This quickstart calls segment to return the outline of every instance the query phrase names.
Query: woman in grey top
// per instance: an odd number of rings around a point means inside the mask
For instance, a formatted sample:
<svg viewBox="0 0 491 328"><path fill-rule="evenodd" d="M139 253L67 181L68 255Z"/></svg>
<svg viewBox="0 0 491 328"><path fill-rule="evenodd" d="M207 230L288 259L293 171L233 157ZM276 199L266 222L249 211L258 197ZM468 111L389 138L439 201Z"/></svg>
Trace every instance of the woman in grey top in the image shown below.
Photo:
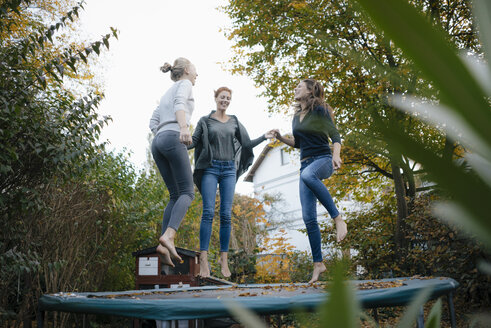
<svg viewBox="0 0 491 328"><path fill-rule="evenodd" d="M189 128L189 123L194 107L194 100L192 92L192 87L195 83L197 75L195 67L190 61L184 58L179 58L174 61L174 66L166 63L161 68L162 72L171 72L171 79L175 82L162 97L158 106L155 110L150 121L150 128L155 135L151 148L152 154L161 175L169 191L169 201L163 213L162 229L157 251L166 265L174 266L172 258L182 261L176 251L174 244L175 236L181 222L194 198L194 189L191 168L186 146L191 144L192 140Z"/></svg>
<svg viewBox="0 0 491 328"><path fill-rule="evenodd" d="M226 111L230 103L232 91L226 87L222 87L215 91L216 110L201 118L192 137L193 143L189 148L195 147L195 163L194 180L202 196L203 208L200 230L200 276L207 277L211 274L208 265L208 250L212 228L212 223L215 210L215 203L217 187L219 186L220 196L220 262L222 275L228 278L231 274L228 265L228 251L231 229L231 213L236 181L241 174L245 172L252 163L254 157L252 149L267 138L272 138L274 134L270 131L256 139L250 140L247 131L234 115L227 115Z"/></svg>

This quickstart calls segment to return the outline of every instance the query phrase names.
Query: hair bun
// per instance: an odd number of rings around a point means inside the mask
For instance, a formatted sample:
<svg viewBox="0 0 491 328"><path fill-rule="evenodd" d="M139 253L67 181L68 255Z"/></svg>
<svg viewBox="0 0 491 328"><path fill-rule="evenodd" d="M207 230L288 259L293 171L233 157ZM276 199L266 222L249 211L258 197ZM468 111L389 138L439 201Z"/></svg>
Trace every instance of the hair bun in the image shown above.
<svg viewBox="0 0 491 328"><path fill-rule="evenodd" d="M164 73L165 73L169 71L173 69L172 68L171 64L170 64L166 62L163 66L160 67L160 70Z"/></svg>

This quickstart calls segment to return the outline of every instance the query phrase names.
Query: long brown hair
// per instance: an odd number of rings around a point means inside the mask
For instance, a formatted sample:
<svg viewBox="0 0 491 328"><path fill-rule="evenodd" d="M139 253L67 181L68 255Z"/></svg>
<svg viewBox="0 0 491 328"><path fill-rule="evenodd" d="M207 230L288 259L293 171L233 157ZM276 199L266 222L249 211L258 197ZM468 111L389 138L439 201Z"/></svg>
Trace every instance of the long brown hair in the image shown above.
<svg viewBox="0 0 491 328"><path fill-rule="evenodd" d="M322 106L326 110L327 110L334 124L334 115L333 110L331 106L325 102L325 95L323 86L315 79L305 79L301 81L306 84L307 88L310 92L309 96L306 100L306 105L305 109L302 109L300 103L298 102L294 105L295 109L295 115L302 113L300 112L304 112L308 113L318 106Z"/></svg>

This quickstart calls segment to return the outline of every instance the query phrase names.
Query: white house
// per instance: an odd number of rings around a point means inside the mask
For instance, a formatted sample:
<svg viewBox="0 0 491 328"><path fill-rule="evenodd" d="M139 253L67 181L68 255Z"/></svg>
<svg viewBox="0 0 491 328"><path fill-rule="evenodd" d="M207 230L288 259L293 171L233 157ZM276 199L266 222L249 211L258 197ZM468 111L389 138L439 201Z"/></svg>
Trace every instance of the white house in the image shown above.
<svg viewBox="0 0 491 328"><path fill-rule="evenodd" d="M305 228L302 218L299 194L299 171L300 167L299 154L298 150L294 150L284 145L273 147L269 143L263 150L250 169L244 180L253 183L254 187L254 193L257 198L261 199L264 194L277 195L281 195L282 201L274 214L276 221L280 221L285 223L286 232L291 239L288 241L298 250L306 250L310 251L310 248L307 235L297 230ZM323 206L318 203L317 207L318 221L323 222L330 221ZM270 232L273 234L274 230Z"/></svg>

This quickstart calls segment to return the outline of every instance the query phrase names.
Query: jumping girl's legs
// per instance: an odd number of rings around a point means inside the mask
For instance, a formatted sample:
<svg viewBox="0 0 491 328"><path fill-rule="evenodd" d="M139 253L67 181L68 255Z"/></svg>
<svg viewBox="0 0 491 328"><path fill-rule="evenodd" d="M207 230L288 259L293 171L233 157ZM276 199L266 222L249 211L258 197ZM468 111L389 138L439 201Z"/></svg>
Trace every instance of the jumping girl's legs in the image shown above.
<svg viewBox="0 0 491 328"><path fill-rule="evenodd" d="M208 264L208 251L210 239L212 231L212 226L215 208L216 194L219 175L218 169L212 166L212 167L205 169L202 177L201 186L202 201L203 205L203 210L200 227L200 276L205 277L210 276L210 270Z"/></svg>
<svg viewBox="0 0 491 328"><path fill-rule="evenodd" d="M212 231L212 226L215 209L215 205L217 186L219 186L220 190L220 258L219 262L222 268L221 271L225 277L230 277L231 273L228 267L228 251L231 228L231 215L233 199L235 188L235 167L232 161L218 161L214 160L212 166L205 170L202 179L201 188L203 203L203 213L200 228L200 275L205 277L210 275L210 271L208 266L207 253Z"/></svg>
<svg viewBox="0 0 491 328"><path fill-rule="evenodd" d="M313 283L319 279L319 277L326 269L322 262L321 241L321 235L317 220L316 201L315 195L312 192L300 178L299 187L302 210L302 216L306 227L313 258L314 266L312 277L309 283Z"/></svg>
<svg viewBox="0 0 491 328"><path fill-rule="evenodd" d="M316 158L312 160L307 160L308 164L301 172L300 177L301 181L306 184L315 196L326 209L332 218L338 217L339 213L329 192L325 185L323 184L322 180L331 176L333 171L332 162L332 157L328 155Z"/></svg>
<svg viewBox="0 0 491 328"><path fill-rule="evenodd" d="M317 221L316 200L314 193L309 189L302 179L300 179L299 184L300 199L301 203L302 211L302 217L304 221L306 227L310 245L311 247L313 259L314 262L322 262L321 241L321 236L319 226Z"/></svg>
<svg viewBox="0 0 491 328"><path fill-rule="evenodd" d="M164 172L169 172L171 168L169 162L165 156L159 151L158 146L159 142L157 141L158 135L154 140L151 148L153 157L160 172L168 189L169 193L169 201L164 210L161 231L161 235L163 235L167 228L170 218L173 207L178 197L178 191L176 183L172 176L168 177ZM163 246L159 243L156 250L160 257L163 263L172 267L175 266L171 259L170 254L168 249Z"/></svg>
<svg viewBox="0 0 491 328"><path fill-rule="evenodd" d="M347 231L346 226L340 215L326 186L322 183L322 179L328 178L333 173L332 160L333 158L329 155L308 159L301 164L300 181L300 197L302 208L302 215L306 226L313 257L314 265L314 271L310 283L317 281L321 273L327 270L322 262L321 241L321 236L317 220L316 201L319 200L335 221L338 241L342 240L345 236Z"/></svg>
<svg viewBox="0 0 491 328"><path fill-rule="evenodd" d="M326 155L327 156L318 157L308 161L310 162L301 173L300 178L308 187L313 192L315 196L326 209L335 222L336 226L337 241L339 242L344 239L347 233L347 228L346 224L340 215L328 190L321 180L331 177L333 171L332 162L332 156Z"/></svg>
<svg viewBox="0 0 491 328"><path fill-rule="evenodd" d="M224 277L230 277L231 273L228 266L228 254L231 229L231 223L232 209L236 180L236 169L233 161L232 161L222 163L221 173L219 182L220 194L220 258L219 263L221 266L221 271Z"/></svg>
<svg viewBox="0 0 491 328"><path fill-rule="evenodd" d="M179 132L173 131L164 131L156 136L152 144L152 153L160 172L169 191L170 196L170 200L168 205L164 211L162 230L163 234L159 239L161 246L168 249L171 256L181 261L182 260L175 250L174 242L175 236L180 224L186 213L189 206L194 198L194 190L192 178L192 174L186 147L179 141ZM166 254L162 247L160 247L161 255L166 259Z"/></svg>

